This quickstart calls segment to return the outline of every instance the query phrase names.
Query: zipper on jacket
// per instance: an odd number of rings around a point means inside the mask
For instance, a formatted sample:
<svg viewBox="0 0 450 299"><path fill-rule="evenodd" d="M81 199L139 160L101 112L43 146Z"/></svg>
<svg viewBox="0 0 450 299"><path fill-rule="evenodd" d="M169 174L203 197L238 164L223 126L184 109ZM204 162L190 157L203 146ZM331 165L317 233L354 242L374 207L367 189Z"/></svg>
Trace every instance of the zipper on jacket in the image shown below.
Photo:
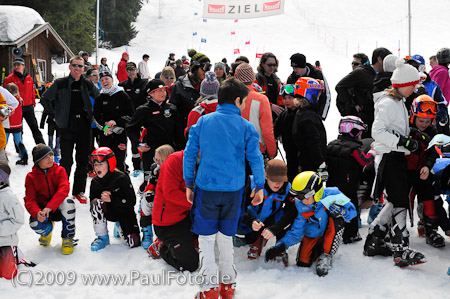
<svg viewBox="0 0 450 299"><path fill-rule="evenodd" d="M51 200L52 197L49 184L47 174L48 170L47 172L44 172L41 168L41 172L42 170L44 174L46 179L48 189L49 193L49 199Z"/></svg>

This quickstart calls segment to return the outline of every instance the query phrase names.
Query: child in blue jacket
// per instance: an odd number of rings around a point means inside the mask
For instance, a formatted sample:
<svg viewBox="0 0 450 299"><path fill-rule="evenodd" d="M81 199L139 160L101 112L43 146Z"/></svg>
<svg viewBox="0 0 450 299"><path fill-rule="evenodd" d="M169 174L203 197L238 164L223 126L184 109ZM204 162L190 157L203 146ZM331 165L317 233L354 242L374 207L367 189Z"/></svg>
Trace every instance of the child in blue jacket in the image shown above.
<svg viewBox="0 0 450 299"><path fill-rule="evenodd" d="M294 180L290 191L296 198L296 206L298 211L298 215L292 227L280 241L266 252L266 261L273 259L281 252L294 245L301 242L297 255L297 266L302 267L310 267L313 261L317 259L316 267L317 275L321 276L325 276L331 268L332 260L338 249L341 241L344 228L344 222L349 221L354 218L357 214L356 208L346 196L335 187L328 188L324 188L321 178L317 173L310 171L306 171L299 174Z"/></svg>
<svg viewBox="0 0 450 299"><path fill-rule="evenodd" d="M245 85L233 78L224 81L220 87L218 94L218 106L216 111L200 118L196 125L192 126L189 133L189 139L184 152L183 170L186 187L187 200L193 204L191 210L193 221L193 232L199 236L200 259L202 263L200 271L205 279L198 297L205 297L218 298L220 293L221 297L232 297L234 293L236 273L233 258L233 247L232 236L236 235L245 182L245 160L247 159L251 167L255 181L254 199L252 203L256 205L262 202L265 179L263 158L259 148L259 136L253 125L241 116L249 90ZM216 237L220 253L219 262L219 281L213 281L218 268L215 259L214 248ZM199 159L196 175L194 170ZM218 288L220 282L220 292Z"/></svg>
<svg viewBox="0 0 450 299"><path fill-rule="evenodd" d="M295 211L295 206L289 202L289 192L291 185L288 181L287 173L288 169L286 163L278 159L274 159L267 162L266 167L266 182L264 186L264 202L256 206L251 204L252 199L251 194L252 190L256 187L254 177L250 175L250 180L246 187L246 200L243 209L243 213L239 225L239 229L245 236L245 244L251 244L248 254L248 259L257 259L261 254L261 252L267 241L263 234L264 230L268 230L271 234L276 236L277 240L281 239L287 231L283 229L279 230L275 229L275 225L280 222L285 222L285 206L290 204ZM287 267L287 253L283 252L279 255ZM294 215L289 222L281 226L283 228L292 223L296 215Z"/></svg>

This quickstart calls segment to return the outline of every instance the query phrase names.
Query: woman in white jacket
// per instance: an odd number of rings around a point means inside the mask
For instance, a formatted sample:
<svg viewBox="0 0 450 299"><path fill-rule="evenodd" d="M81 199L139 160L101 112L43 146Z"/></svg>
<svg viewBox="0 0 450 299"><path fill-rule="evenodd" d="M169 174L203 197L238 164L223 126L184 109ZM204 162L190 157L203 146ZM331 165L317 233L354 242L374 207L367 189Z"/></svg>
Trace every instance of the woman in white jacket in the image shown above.
<svg viewBox="0 0 450 299"><path fill-rule="evenodd" d="M406 98L413 93L419 81L419 73L415 68L405 63L404 59L397 59L396 68L391 78L392 88L386 90L374 99L375 103L375 118L372 129L372 135L375 140L374 149L377 154L375 161L376 177L373 193L374 200L378 201L385 190L389 204L384 207L373 224L387 222L391 223L391 239L395 265L401 267L419 264L426 262L424 255L409 248L409 234L406 227L407 208L409 207L409 191L407 179L407 161L405 155L418 150L418 141L409 138L409 124L408 113L404 103ZM363 252L368 255L391 255L390 251L385 245L383 240L387 228L376 226L370 229ZM385 217L385 220L377 219Z"/></svg>
<svg viewBox="0 0 450 299"><path fill-rule="evenodd" d="M0 278L12 279L17 275L18 253L18 237L17 232L24 222L24 209L10 189L8 183L11 171L7 163L3 161L0 161Z"/></svg>

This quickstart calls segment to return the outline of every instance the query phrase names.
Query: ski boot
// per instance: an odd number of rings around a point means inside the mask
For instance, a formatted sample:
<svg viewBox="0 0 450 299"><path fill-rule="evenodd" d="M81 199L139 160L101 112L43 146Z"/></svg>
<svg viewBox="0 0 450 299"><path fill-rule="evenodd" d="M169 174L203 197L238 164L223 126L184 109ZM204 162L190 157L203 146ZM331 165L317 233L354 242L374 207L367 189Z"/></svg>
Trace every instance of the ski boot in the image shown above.
<svg viewBox="0 0 450 299"><path fill-rule="evenodd" d="M404 249L406 250L400 251L394 251L394 261L395 265L401 268L404 268L410 266L426 263L426 259L424 255L409 248Z"/></svg>
<svg viewBox="0 0 450 299"><path fill-rule="evenodd" d="M142 243L142 247L144 247L144 249L148 249L152 243L153 241L153 237L152 226L150 225L146 227L144 227L141 229L143 234Z"/></svg>
<svg viewBox="0 0 450 299"><path fill-rule="evenodd" d="M433 228L432 226L427 223L425 226L425 233L426 243L436 248L440 248L445 246L445 242L444 237L443 237L437 232L437 228Z"/></svg>
<svg viewBox="0 0 450 299"><path fill-rule="evenodd" d="M73 200L74 199L78 200L81 204L86 204L87 202L87 197L83 194L85 193L81 192L78 194L73 196Z"/></svg>
<svg viewBox="0 0 450 299"><path fill-rule="evenodd" d="M15 164L18 165L28 165L28 163L27 159L24 158L24 159L17 160Z"/></svg>
<svg viewBox="0 0 450 299"><path fill-rule="evenodd" d="M231 299L234 297L236 285L235 283L228 284L222 283L220 283L220 288L219 292L220 294L220 298L225 299Z"/></svg>
<svg viewBox="0 0 450 299"><path fill-rule="evenodd" d="M195 297L195 299L214 299L219 298L219 288L217 287L213 287L215 288L210 288L210 289L206 291L198 292Z"/></svg>
<svg viewBox="0 0 450 299"><path fill-rule="evenodd" d="M136 178L137 177L142 173L143 174L144 173L143 170L134 170L132 176Z"/></svg>
<svg viewBox="0 0 450 299"><path fill-rule="evenodd" d="M386 233L381 230L377 224L372 232L368 234L364 245L364 249L363 254L367 256L374 256L378 255L385 256L391 256L392 252L390 248L386 245L385 239Z"/></svg>
<svg viewBox="0 0 450 299"><path fill-rule="evenodd" d="M138 233L131 233L133 234L128 234L125 239L125 240L127 244L130 248L134 248L139 246L141 245L140 234Z"/></svg>
<svg viewBox="0 0 450 299"><path fill-rule="evenodd" d="M318 259L316 265L316 272L318 276L323 277L321 276L326 276L331 269L332 267L332 256L329 254L323 253Z"/></svg>
<svg viewBox="0 0 450 299"><path fill-rule="evenodd" d="M114 231L113 236L114 234L114 238L119 239L121 236L121 231L120 222L115 222Z"/></svg>
<svg viewBox="0 0 450 299"><path fill-rule="evenodd" d="M235 247L239 247L247 245L246 241L245 243L245 238L235 235L232 239L233 239L233 246Z"/></svg>
<svg viewBox="0 0 450 299"><path fill-rule="evenodd" d="M355 236L352 236L347 239L344 239L343 242L345 244L349 244L363 240L362 239L362 238L359 233L358 231Z"/></svg>
<svg viewBox="0 0 450 299"><path fill-rule="evenodd" d="M368 224L371 224L375 219L378 215L384 206L384 203L379 203L375 205L374 205L370 208L369 215L367 221Z"/></svg>
<svg viewBox="0 0 450 299"><path fill-rule="evenodd" d="M98 251L104 248L108 245L110 244L109 235L104 235L102 236L98 236L91 244L91 251Z"/></svg>
<svg viewBox="0 0 450 299"><path fill-rule="evenodd" d="M148 251L149 255L154 259L159 259L160 257L160 251L164 243L157 238L156 238L154 242L149 246Z"/></svg>
<svg viewBox="0 0 450 299"><path fill-rule="evenodd" d="M278 254L275 259L277 262L281 262L283 263L285 267L289 267L288 266L289 261L288 263L289 258L288 254L285 249L284 251Z"/></svg>
<svg viewBox="0 0 450 299"><path fill-rule="evenodd" d="M46 231L42 234L41 235L39 239L39 244L42 246L49 246L51 242L53 227L54 229L54 223L53 220L47 228Z"/></svg>
<svg viewBox="0 0 450 299"><path fill-rule="evenodd" d="M63 238L61 252L62 250L62 254L67 255L69 255L73 253L74 247L75 246L77 245L77 240L76 240L72 238Z"/></svg>
<svg viewBox="0 0 450 299"><path fill-rule="evenodd" d="M262 248L266 245L267 241L266 239L261 236L263 235L259 235L256 241L251 245L249 250L248 253L248 259L254 259L258 258L261 254Z"/></svg>

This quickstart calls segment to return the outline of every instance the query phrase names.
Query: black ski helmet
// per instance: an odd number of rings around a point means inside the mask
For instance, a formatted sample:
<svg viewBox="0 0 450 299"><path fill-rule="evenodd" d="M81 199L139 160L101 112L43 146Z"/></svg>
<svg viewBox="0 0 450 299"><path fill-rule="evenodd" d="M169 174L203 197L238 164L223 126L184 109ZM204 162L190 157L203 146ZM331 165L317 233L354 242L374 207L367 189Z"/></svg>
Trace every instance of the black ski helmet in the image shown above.
<svg viewBox="0 0 450 299"><path fill-rule="evenodd" d="M436 56L439 64L441 65L450 63L450 49L448 48L442 48L437 52Z"/></svg>

